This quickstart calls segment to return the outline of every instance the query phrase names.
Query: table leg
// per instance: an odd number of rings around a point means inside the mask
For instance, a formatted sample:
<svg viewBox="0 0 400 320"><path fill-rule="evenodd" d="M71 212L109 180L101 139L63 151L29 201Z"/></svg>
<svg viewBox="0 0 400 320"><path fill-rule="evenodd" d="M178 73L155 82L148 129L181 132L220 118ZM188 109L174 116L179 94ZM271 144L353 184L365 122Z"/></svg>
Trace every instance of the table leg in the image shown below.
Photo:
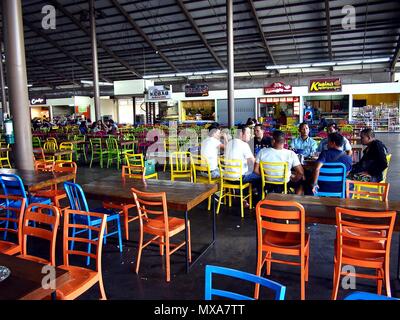
<svg viewBox="0 0 400 320"><path fill-rule="evenodd" d="M190 267L188 257L189 259L189 248L187 244L188 242L188 212L186 209L185 214L185 230L186 252L186 273L189 273Z"/></svg>

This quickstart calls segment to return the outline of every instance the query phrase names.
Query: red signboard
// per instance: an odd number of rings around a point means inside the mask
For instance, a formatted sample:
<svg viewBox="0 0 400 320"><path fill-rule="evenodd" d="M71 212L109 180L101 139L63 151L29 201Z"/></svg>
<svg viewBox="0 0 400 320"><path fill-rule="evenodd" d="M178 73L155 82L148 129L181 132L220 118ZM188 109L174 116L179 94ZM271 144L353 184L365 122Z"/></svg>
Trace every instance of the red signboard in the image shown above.
<svg viewBox="0 0 400 320"><path fill-rule="evenodd" d="M282 82L276 82L274 83L273 83L269 86L264 87L264 94L288 94L292 93L292 86L290 85L286 85Z"/></svg>

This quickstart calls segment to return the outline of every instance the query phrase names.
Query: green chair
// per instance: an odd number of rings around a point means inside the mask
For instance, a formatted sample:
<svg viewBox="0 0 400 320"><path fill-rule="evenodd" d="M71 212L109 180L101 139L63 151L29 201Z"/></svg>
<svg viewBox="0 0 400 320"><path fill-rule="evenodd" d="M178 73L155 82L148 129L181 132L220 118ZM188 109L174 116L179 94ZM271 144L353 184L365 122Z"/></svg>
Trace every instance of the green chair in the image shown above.
<svg viewBox="0 0 400 320"><path fill-rule="evenodd" d="M33 148L40 148L42 147L40 138L38 137L32 137L32 144Z"/></svg>
<svg viewBox="0 0 400 320"><path fill-rule="evenodd" d="M113 160L115 160L117 161L117 165L118 171L121 161L121 153L119 149L118 141L114 138L109 138L106 140L107 148L108 159L107 162L107 167L108 169L111 163L112 165Z"/></svg>
<svg viewBox="0 0 400 320"><path fill-rule="evenodd" d="M108 150L104 150L103 148L102 139L100 138L92 138L90 139L91 157L90 167L91 169L93 160L99 160L100 164L100 167L103 168L103 158L107 157L108 155Z"/></svg>
<svg viewBox="0 0 400 320"><path fill-rule="evenodd" d="M85 164L87 161L86 148L86 144L74 144L74 148L76 156L76 160L78 161L81 155L82 153L83 155L85 160ZM73 140L76 141L84 141L86 140L86 136L84 135L74 135Z"/></svg>

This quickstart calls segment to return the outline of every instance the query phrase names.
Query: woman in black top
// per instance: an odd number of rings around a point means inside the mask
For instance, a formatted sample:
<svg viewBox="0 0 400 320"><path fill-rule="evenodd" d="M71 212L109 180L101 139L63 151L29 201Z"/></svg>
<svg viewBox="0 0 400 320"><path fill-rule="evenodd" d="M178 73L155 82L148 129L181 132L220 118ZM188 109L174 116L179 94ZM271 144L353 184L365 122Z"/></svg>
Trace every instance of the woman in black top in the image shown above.
<svg viewBox="0 0 400 320"><path fill-rule="evenodd" d="M386 146L379 140L375 139L375 135L372 129L365 129L361 131L361 143L367 146L363 153L361 160L353 166L351 173L359 180L378 182L382 181L383 177L383 172L388 166L386 157L388 150Z"/></svg>

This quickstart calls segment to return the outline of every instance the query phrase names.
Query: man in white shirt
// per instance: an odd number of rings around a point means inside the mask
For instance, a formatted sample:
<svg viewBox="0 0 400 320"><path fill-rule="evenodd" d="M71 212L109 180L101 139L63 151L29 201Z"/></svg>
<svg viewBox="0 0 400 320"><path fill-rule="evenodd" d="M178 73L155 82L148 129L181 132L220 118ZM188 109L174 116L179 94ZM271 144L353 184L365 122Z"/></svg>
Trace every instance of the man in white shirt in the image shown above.
<svg viewBox="0 0 400 320"><path fill-rule="evenodd" d="M221 134L220 127L216 124L212 124L209 128L209 133L207 138L202 141L201 146L201 156L207 159L210 166L210 172L212 178L216 178L220 176L219 171L218 164L218 160L220 149L224 148L224 144L220 142ZM223 138L226 139L226 135L223 135Z"/></svg>
<svg viewBox="0 0 400 320"><path fill-rule="evenodd" d="M272 143L272 148L264 148L258 153L254 167L254 173L261 176L260 162L286 162L288 165L288 175L285 180L288 186L296 189L296 194L302 194L303 191L302 182L304 178L304 171L298 157L294 152L290 150L284 149L285 135L282 131L277 130L273 132ZM270 192L275 190L276 191L280 191L284 188L276 188L281 186L274 185L270 185L267 190ZM281 181L281 179L276 179L276 181ZM294 173L290 174L293 169ZM276 175L280 175L280 173L276 173ZM276 169L275 167L270 169Z"/></svg>
<svg viewBox="0 0 400 320"><path fill-rule="evenodd" d="M243 177L243 182L251 182L247 180L250 177L245 177L251 174L255 159L248 143L251 137L251 132L249 127L245 125L239 125L237 131L237 137L229 141L226 147L225 154L225 159L230 160L242 160L242 168L241 172ZM239 178L239 168L238 171L238 176Z"/></svg>

